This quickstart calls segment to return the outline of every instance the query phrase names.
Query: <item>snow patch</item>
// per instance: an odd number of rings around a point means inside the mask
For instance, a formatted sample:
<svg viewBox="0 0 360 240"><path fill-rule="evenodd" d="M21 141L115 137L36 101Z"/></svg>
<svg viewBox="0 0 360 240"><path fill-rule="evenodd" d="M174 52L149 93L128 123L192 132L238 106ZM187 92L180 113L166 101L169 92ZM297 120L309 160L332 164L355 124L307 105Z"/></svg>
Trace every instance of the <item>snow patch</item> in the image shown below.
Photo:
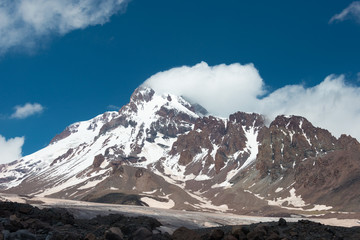
<svg viewBox="0 0 360 240"><path fill-rule="evenodd" d="M275 198L275 200L267 200L268 204L273 206L277 206L291 210L294 210L299 209L305 211L313 211L328 210L332 208L331 206L321 205L314 205L314 207L310 209L305 209L303 208L310 205L306 204L299 194L297 197L295 188L293 188L289 191L290 195L291 196L284 198ZM284 206L285 203L287 203L287 206Z"/></svg>
<svg viewBox="0 0 360 240"><path fill-rule="evenodd" d="M258 153L258 147L259 143L257 141L258 132L256 131L254 127L252 127L248 130L247 131L244 125L243 128L245 135L247 139L246 147L250 153L250 155L248 158L241 167L240 170L244 169L245 168L254 162Z"/></svg>
<svg viewBox="0 0 360 240"><path fill-rule="evenodd" d="M142 197L141 200L142 201L146 203L149 207L165 209L170 209L174 207L175 206L175 202L171 199L169 199L168 194L166 197L168 201L159 201L149 197Z"/></svg>
<svg viewBox="0 0 360 240"><path fill-rule="evenodd" d="M156 188L155 190L146 192L147 191L142 192L145 194L154 194L157 190Z"/></svg>

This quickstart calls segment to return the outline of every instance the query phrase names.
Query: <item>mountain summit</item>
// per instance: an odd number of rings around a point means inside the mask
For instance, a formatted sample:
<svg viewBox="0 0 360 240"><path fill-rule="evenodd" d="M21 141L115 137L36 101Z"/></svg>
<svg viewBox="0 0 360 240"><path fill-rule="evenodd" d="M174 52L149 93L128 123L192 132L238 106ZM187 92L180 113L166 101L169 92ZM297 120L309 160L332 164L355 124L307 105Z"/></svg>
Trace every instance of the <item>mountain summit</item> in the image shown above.
<svg viewBox="0 0 360 240"><path fill-rule="evenodd" d="M252 113L236 112L226 119L208 115L206 110L197 104L191 104L182 97L169 94L159 94L147 87L142 86L135 90L128 104L124 106L117 112L107 112L87 121L75 123L53 138L48 146L32 154L5 165L0 165L0 188L3 192L61 198L114 203L133 204L172 209L219 211L247 214L270 214L282 212L293 212L302 213L318 211L333 211L360 212L360 145L356 139L343 135L337 139L328 131L314 126L305 118L298 116L279 116L267 126L263 115Z"/></svg>

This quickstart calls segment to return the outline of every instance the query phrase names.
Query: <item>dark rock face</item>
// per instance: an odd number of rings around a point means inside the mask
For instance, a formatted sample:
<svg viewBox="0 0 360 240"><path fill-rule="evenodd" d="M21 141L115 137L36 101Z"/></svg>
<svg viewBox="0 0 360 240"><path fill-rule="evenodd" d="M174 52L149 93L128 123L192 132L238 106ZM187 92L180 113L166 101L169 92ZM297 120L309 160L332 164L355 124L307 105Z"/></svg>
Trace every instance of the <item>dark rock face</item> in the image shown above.
<svg viewBox="0 0 360 240"><path fill-rule="evenodd" d="M70 136L73 131L72 132L68 126L64 131L59 134L58 134L50 141L50 145L51 144L58 141L63 139L69 136Z"/></svg>
<svg viewBox="0 0 360 240"><path fill-rule="evenodd" d="M122 115L118 117L117 117L106 123L102 126L100 130L99 135L103 134L106 132L116 128L120 126L128 127L129 125L134 126L137 124L126 119L126 116Z"/></svg>
<svg viewBox="0 0 360 240"><path fill-rule="evenodd" d="M99 168L102 163L105 159L103 155L101 154L97 155L94 157L93 165L93 168Z"/></svg>
<svg viewBox="0 0 360 240"><path fill-rule="evenodd" d="M170 154L173 155L180 154L179 164L186 165L193 161L194 157L198 154L202 152L202 149L207 149L207 154L203 161L205 161L207 166L214 164L216 173L219 173L229 159L233 154L246 148L247 139L245 131L249 131L251 127L256 131L260 129L264 126L264 119L261 115L240 112L230 115L229 120L225 121L211 116L207 117L198 118L195 122L193 130L186 134L180 135L177 140L173 145ZM237 156L235 160L235 165L241 165L249 155L249 153L245 151ZM217 151L213 155L211 154L214 150ZM215 146L219 148L214 149Z"/></svg>
<svg viewBox="0 0 360 240"><path fill-rule="evenodd" d="M15 179L15 177L7 177L5 178L0 178L0 183L6 183L11 181Z"/></svg>
<svg viewBox="0 0 360 240"><path fill-rule="evenodd" d="M56 158L50 165L51 166L59 162L60 162L65 159L70 157L73 152L74 149L72 148L70 148L66 153Z"/></svg>
<svg viewBox="0 0 360 240"><path fill-rule="evenodd" d="M269 176L274 181L288 175L294 175L294 179L296 191L304 197L309 202L318 202L332 206L342 206L341 210L352 211L358 211L358 206L360 206L360 201L358 195L358 190L360 186L360 145L353 137L342 135L338 140L334 137L326 130L315 127L304 118L295 116L287 117L279 116L271 123L269 128L265 127L260 130L259 137L260 143L257 157L256 166L260 173L261 178Z"/></svg>
<svg viewBox="0 0 360 240"><path fill-rule="evenodd" d="M337 140L326 130L314 127L309 121L302 117L294 116L289 117L279 116L271 123L269 128L263 128L260 135L260 140L259 153L257 159L257 167L263 177L270 175L274 181L275 180L295 168L295 166L305 159L312 157L318 157L323 155L338 148Z"/></svg>
<svg viewBox="0 0 360 240"><path fill-rule="evenodd" d="M237 112L238 113L231 114L229 117L229 121L233 123L240 123L241 125L246 127L246 129L249 129L251 126L256 127L263 127L264 125L264 121L265 121L264 117L260 115L255 113L251 113Z"/></svg>
<svg viewBox="0 0 360 240"><path fill-rule="evenodd" d="M351 211L358 211L358 206L360 206L360 199L358 193L360 186L360 145L356 140L350 137L342 136L338 141L336 147L342 148L317 158L309 158L308 160L301 162L295 172L296 186L303 195L313 201L319 201L330 205L343 206L342 210ZM348 142L344 146L343 142Z"/></svg>
<svg viewBox="0 0 360 240"><path fill-rule="evenodd" d="M180 134L182 134L186 132L191 130L191 125L195 122L195 118L191 117L191 116L184 113L179 113L175 110L166 108L163 106L157 113L158 116L160 116L159 120L155 122L151 125L150 132L153 131L158 132L168 137L175 137Z"/></svg>
<svg viewBox="0 0 360 240"><path fill-rule="evenodd" d="M149 206L147 204L142 201L141 200L141 196L133 194L113 193L111 193L98 197L87 196L81 200L102 203L108 203L117 204L128 205L147 206Z"/></svg>

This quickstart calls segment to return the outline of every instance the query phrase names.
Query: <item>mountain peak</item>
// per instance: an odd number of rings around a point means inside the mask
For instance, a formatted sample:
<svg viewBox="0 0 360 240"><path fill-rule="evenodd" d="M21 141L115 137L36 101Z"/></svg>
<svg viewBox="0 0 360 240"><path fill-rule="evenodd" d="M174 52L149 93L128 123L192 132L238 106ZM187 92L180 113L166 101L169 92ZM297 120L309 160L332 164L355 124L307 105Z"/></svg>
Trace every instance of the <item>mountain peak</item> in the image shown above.
<svg viewBox="0 0 360 240"><path fill-rule="evenodd" d="M304 128L302 127L313 127L313 125L305 118L300 116L290 115L291 116L283 115L279 115L274 119L270 125L270 127L273 126L284 128L292 130L299 130Z"/></svg>
<svg viewBox="0 0 360 240"><path fill-rule="evenodd" d="M144 86L140 86L134 91L130 98L130 102L134 102L136 103L140 101L144 101L147 102L151 101L152 97L154 96L155 92L154 90L148 87Z"/></svg>
<svg viewBox="0 0 360 240"><path fill-rule="evenodd" d="M204 108L179 96L165 93L161 94L146 86L140 86L133 93L128 104L124 105L118 112L107 112L87 121L78 122L69 126L60 134L54 137L49 146L10 164L0 166L0 188L8 189L7 192L74 199L95 200L114 194L135 196L138 200L152 206L164 206L171 208L194 210L217 210L244 213L264 209L272 209L286 211L290 208L305 211L302 207L314 204L324 204L323 199L327 199L325 208L347 209L344 203L330 200L334 197L333 192L326 192L321 179L316 178L321 172L321 164L327 163L326 168L334 178L342 173L342 168L353 170L354 174L342 175L333 187L337 189L347 189L346 183L351 182L351 189L358 189L360 182L356 174L360 169L357 164L360 153L360 144L354 139L345 135L337 139L326 130L315 127L305 118L298 116L278 116L267 128L264 116L256 113L235 112L227 119L209 115ZM292 202L279 201L288 197L300 199L304 204L294 206ZM355 190L348 202L352 206L359 207L352 199L359 199ZM316 192L317 198L311 198L307 186L311 186L311 193ZM338 169L331 169L332 164Z"/></svg>

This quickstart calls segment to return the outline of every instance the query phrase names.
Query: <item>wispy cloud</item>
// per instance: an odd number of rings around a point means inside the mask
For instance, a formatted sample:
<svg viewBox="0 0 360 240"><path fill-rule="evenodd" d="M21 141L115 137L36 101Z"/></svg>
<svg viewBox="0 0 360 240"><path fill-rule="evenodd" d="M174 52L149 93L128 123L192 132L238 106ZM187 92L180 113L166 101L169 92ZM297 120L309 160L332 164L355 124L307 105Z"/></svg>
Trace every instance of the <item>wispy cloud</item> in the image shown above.
<svg viewBox="0 0 360 240"><path fill-rule="evenodd" d="M352 135L360 140L360 105L355 103L360 103L360 88L347 83L345 76L330 75L317 85L312 87L306 87L302 84L285 86L270 93L264 97L265 89L268 88L260 76L256 68L251 64L244 65L238 64L210 66L203 62L192 67L185 66L171 69L154 75L145 81L144 85L150 86L156 91L160 93L171 93L183 96L192 101L200 104L204 107L212 114L225 117L236 111L255 112L265 114L269 119L273 119L277 115L283 114L290 115L300 115L306 117L316 126L329 129L336 137L343 133Z"/></svg>
<svg viewBox="0 0 360 240"><path fill-rule="evenodd" d="M111 110L115 110L116 111L120 110L121 107L114 105L109 105L108 104L107 109Z"/></svg>
<svg viewBox="0 0 360 240"><path fill-rule="evenodd" d="M20 159L22 155L22 147L24 143L25 138L23 137L18 137L7 139L1 135L0 136L0 164L8 163L12 161Z"/></svg>
<svg viewBox="0 0 360 240"><path fill-rule="evenodd" d="M30 50L37 46L38 42L54 35L60 36L77 29L83 29L89 26L103 24L109 21L110 17L120 11L125 9L129 0L39 0L2 0L0 3L0 54L3 54L11 49L20 48Z"/></svg>
<svg viewBox="0 0 360 240"><path fill-rule="evenodd" d="M329 23L332 23L336 21L343 21L346 19L353 19L360 24L360 1L354 1L346 8L341 12L340 13L335 15L330 19Z"/></svg>
<svg viewBox="0 0 360 240"><path fill-rule="evenodd" d="M10 117L11 118L19 119L23 119L33 115L41 113L44 109L45 108L41 105L37 103L26 103L26 104L22 106L20 105L14 107L15 111Z"/></svg>

